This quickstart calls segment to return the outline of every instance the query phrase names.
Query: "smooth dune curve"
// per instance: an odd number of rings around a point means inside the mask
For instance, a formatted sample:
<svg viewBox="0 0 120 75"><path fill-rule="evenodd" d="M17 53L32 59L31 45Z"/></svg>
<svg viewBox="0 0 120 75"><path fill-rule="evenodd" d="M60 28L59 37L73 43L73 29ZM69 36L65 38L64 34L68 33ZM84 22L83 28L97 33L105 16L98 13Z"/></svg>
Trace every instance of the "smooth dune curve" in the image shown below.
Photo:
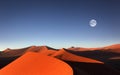
<svg viewBox="0 0 120 75"><path fill-rule="evenodd" d="M96 63L105 64L103 62L92 59L86 57L78 56L74 54L68 52L63 49L60 50L52 55L52 56L63 60L70 61L79 62L92 63Z"/></svg>
<svg viewBox="0 0 120 75"><path fill-rule="evenodd" d="M73 75L73 71L71 67L66 63L58 59L48 56L37 53L32 52L28 52L22 56L11 63L0 70L0 75Z"/></svg>

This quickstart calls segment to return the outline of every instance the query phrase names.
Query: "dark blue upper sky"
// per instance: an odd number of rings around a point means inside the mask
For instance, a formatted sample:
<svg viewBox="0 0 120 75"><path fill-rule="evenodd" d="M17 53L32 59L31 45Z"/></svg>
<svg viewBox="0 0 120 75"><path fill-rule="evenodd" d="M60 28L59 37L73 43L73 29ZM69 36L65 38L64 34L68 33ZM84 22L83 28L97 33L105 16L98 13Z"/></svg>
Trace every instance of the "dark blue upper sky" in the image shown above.
<svg viewBox="0 0 120 75"><path fill-rule="evenodd" d="M120 0L0 0L0 49L2 50L8 47L12 48L27 47L25 46L36 45L46 45L51 46L56 48L65 47L75 46L90 47L97 47L118 43L120 43ZM97 26L95 27L90 27L89 22L92 18L97 20Z"/></svg>

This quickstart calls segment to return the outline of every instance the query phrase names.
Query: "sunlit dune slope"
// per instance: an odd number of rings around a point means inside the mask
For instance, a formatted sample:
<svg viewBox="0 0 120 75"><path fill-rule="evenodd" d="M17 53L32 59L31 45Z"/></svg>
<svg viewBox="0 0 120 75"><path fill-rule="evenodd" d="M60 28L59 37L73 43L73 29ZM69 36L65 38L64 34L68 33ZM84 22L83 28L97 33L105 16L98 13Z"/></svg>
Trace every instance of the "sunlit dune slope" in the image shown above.
<svg viewBox="0 0 120 75"><path fill-rule="evenodd" d="M74 47L68 48L68 50L79 51L92 51L97 50L108 51L106 50L114 52L120 52L120 44L114 44L112 45L103 47L93 48L88 48L78 47Z"/></svg>
<svg viewBox="0 0 120 75"><path fill-rule="evenodd" d="M68 50L77 51L90 51L99 50L104 49L102 47L94 48L89 48L77 47L70 47L72 48L67 48Z"/></svg>
<svg viewBox="0 0 120 75"><path fill-rule="evenodd" d="M50 55L57 51L58 50L47 46L31 46L29 47L18 49L11 49L9 48L5 50L0 52L0 68L2 68L16 59L26 53L29 52L42 53L44 55Z"/></svg>
<svg viewBox="0 0 120 75"><path fill-rule="evenodd" d="M115 45L106 46L105 48L117 49L120 49L120 44L113 44Z"/></svg>
<svg viewBox="0 0 120 75"><path fill-rule="evenodd" d="M0 75L73 75L71 74L76 75L120 75L119 60L120 62L120 44L116 44L114 45L98 48L91 48L73 47L66 49L56 49L46 46L32 46L20 49L7 49L1 52L0 53L0 67L2 68L0 72ZM58 73L58 71L60 72L61 70L61 74L52 74L54 73ZM59 64L59 62L57 64L57 60L58 61L63 62ZM64 70L66 74L62 74L63 70ZM64 64L66 64L65 67L64 69ZM46 68L42 67L45 66ZM63 65L60 64L64 63L63 64ZM46 73L49 72L51 73ZM7 74L10 73L12 74ZM46 59L47 57L47 61ZM49 63L50 61L50 65ZM38 72L39 70L39 74ZM13 61L14 60L16 61ZM13 63L10 63L11 62ZM67 65L68 64L70 65ZM57 69L58 68L60 69ZM53 72L54 71L56 72Z"/></svg>
<svg viewBox="0 0 120 75"><path fill-rule="evenodd" d="M113 45L104 47L105 51L111 52L120 53L120 44L115 44Z"/></svg>
<svg viewBox="0 0 120 75"><path fill-rule="evenodd" d="M62 49L58 51L51 56L64 60L69 61L79 62L92 63L99 63L103 64L103 62L102 62L88 58L80 56L75 55L66 51L63 49Z"/></svg>
<svg viewBox="0 0 120 75"><path fill-rule="evenodd" d="M55 58L44 55L37 53L29 52L25 54L8 65L2 69L0 71L0 75L73 75L73 72L71 67L66 63Z"/></svg>
<svg viewBox="0 0 120 75"><path fill-rule="evenodd" d="M104 62L106 62L110 60L108 59L115 58L120 58L120 44L115 44L113 45L100 48L89 48L89 50L84 50L82 51L78 49L80 48L72 48L72 50L67 50L70 52L76 55L82 56L90 58ZM79 50L74 50L77 49Z"/></svg>

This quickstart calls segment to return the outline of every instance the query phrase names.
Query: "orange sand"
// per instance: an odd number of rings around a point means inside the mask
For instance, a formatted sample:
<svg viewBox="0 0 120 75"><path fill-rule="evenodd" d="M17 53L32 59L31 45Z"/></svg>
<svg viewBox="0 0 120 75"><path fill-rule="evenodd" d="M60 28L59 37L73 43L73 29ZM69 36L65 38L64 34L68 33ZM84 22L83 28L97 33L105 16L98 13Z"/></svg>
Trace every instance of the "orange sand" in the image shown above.
<svg viewBox="0 0 120 75"><path fill-rule="evenodd" d="M0 71L0 75L73 75L73 72L71 67L66 63L55 58L44 55L37 53L29 52L25 54L8 65L2 69Z"/></svg>
<svg viewBox="0 0 120 75"><path fill-rule="evenodd" d="M68 52L63 49L60 50L52 55L54 57L56 57L63 60L70 61L79 62L92 63L99 63L103 64L104 63L93 59L91 59L86 57L78 56Z"/></svg>

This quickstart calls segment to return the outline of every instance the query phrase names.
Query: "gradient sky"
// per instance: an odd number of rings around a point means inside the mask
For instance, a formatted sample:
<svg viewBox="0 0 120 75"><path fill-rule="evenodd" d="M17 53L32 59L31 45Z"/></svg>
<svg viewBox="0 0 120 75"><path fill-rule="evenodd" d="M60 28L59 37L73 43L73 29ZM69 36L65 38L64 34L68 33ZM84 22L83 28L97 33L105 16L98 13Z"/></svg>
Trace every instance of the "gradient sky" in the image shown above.
<svg viewBox="0 0 120 75"><path fill-rule="evenodd" d="M68 47L74 46L85 47L99 47L113 44L120 43L120 0L0 0L0 50L3 50L9 47L10 48L18 48L25 47L33 45L47 45L55 48ZM97 20L97 26L95 27L90 27L89 22L92 18Z"/></svg>

